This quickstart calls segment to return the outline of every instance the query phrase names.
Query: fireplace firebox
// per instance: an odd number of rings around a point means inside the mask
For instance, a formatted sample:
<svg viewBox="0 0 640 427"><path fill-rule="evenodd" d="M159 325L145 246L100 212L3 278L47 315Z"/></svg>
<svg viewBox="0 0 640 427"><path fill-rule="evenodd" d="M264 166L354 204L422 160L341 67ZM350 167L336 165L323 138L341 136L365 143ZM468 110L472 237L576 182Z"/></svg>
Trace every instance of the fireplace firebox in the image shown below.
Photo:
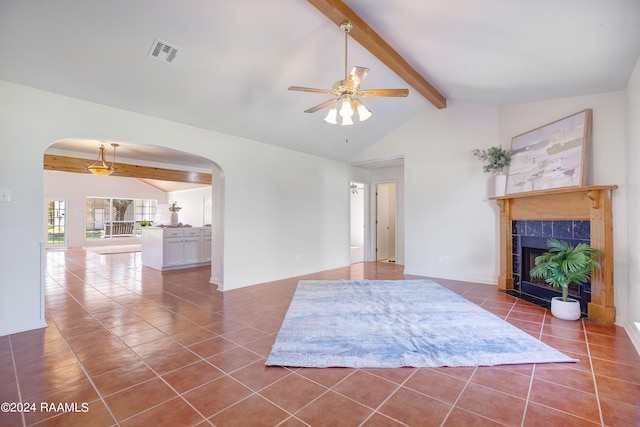
<svg viewBox="0 0 640 427"><path fill-rule="evenodd" d="M514 234L514 246L513 250L514 262L513 268L514 286L509 293L513 295L545 307L549 309L551 298L562 296L562 290L554 287L540 278L532 278L529 273L535 264L535 258L547 251L547 240L554 236L530 236ZM584 221L562 221L564 228L570 230L571 235L578 234L582 239L556 237L569 243L574 246L580 243L589 243L588 236L588 221L585 228ZM591 283L580 285L573 284L569 286L569 297L580 301L582 315L587 316L587 307L591 299ZM528 230L543 230L549 227L528 227ZM513 228L516 233L519 228L517 222Z"/></svg>

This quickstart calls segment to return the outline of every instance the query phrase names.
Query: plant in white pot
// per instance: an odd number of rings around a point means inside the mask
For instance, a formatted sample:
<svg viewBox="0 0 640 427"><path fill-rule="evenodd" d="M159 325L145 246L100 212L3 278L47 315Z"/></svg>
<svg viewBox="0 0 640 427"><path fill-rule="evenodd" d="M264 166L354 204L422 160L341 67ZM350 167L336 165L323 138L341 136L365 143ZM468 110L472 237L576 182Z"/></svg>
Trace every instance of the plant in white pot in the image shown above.
<svg viewBox="0 0 640 427"><path fill-rule="evenodd" d="M475 149L471 151L473 155L485 163L482 170L486 173L490 173L495 174L495 196L500 196L504 195L506 186L506 176L503 172L505 167L509 166L511 160L512 152L504 149L500 146L493 146L486 149Z"/></svg>
<svg viewBox="0 0 640 427"><path fill-rule="evenodd" d="M549 285L562 288L562 297L553 297L551 303L551 311L554 316L566 320L576 320L580 318L581 313L579 301L568 297L569 285L573 283L579 285L590 282L592 271L601 267L596 258L604 255L603 251L596 249L585 243L579 243L575 247L565 241L556 239L547 239L547 245L550 250L535 258L535 265L530 271L530 277L543 278Z"/></svg>
<svg viewBox="0 0 640 427"><path fill-rule="evenodd" d="M169 207L169 211L171 212L170 223L171 226L176 226L179 224L178 213L182 208L183 207L178 206L177 201L174 201Z"/></svg>

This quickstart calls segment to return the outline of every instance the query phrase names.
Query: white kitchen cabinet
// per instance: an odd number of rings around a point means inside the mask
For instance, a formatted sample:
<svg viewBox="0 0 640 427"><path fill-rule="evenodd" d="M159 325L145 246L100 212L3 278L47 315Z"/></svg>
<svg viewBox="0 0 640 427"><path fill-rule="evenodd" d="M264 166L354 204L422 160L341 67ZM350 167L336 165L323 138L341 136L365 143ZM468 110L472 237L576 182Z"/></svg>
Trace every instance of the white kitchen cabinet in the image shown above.
<svg viewBox="0 0 640 427"><path fill-rule="evenodd" d="M200 262L202 257L201 255L204 238L204 231L201 227L197 229L185 230L184 229L183 249L183 260L185 264L195 264Z"/></svg>
<svg viewBox="0 0 640 427"><path fill-rule="evenodd" d="M142 261L143 265L160 270L166 270L186 268L209 264L211 258L207 256L205 246L205 227L145 227L142 231ZM209 231L210 238L210 228L206 227Z"/></svg>
<svg viewBox="0 0 640 427"><path fill-rule="evenodd" d="M204 238L202 252L202 257L201 262L210 262L212 258L212 234L211 227L204 227Z"/></svg>

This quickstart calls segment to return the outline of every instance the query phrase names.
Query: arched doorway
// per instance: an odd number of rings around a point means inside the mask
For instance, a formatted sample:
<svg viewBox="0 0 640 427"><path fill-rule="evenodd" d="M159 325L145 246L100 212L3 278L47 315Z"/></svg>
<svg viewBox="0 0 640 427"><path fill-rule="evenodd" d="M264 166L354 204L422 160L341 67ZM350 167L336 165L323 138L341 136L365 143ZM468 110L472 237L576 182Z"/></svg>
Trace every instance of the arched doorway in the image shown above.
<svg viewBox="0 0 640 427"><path fill-rule="evenodd" d="M47 185L46 172L70 172L84 175L86 180L93 179L101 184L110 179L134 179L150 185L162 187L163 183L173 183L172 188L188 188L189 184L202 183L203 176L208 175L211 191L209 199L202 202L202 209L209 209L201 215L211 223L211 283L218 285L221 291L224 285L223 258L224 224L224 175L220 166L211 160L197 155L163 147L116 141L118 145L115 160L116 172L106 177L95 177L86 171L86 164L94 162L101 144L108 146L112 141L71 138L57 141L48 147L44 152L45 185L45 199L57 199L59 194L66 194L66 199L76 186L71 184L71 188L57 189ZM67 227L71 227L72 221L84 221L87 214L84 210L84 198L92 192L90 185L77 183L77 188L84 188L75 200L68 200L66 223ZM80 246L80 233L76 232L75 242L72 234L70 241L71 245ZM109 154L106 161L111 162L113 158Z"/></svg>

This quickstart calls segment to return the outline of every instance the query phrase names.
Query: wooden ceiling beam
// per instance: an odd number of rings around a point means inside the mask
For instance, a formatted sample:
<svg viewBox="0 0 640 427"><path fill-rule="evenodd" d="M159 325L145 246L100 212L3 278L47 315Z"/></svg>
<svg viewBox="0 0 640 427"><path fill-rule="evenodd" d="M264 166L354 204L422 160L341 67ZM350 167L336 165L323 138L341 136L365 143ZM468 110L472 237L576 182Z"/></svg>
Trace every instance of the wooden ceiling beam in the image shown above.
<svg viewBox="0 0 640 427"><path fill-rule="evenodd" d="M442 109L446 108L446 98L442 95L420 74L414 69L363 20L351 9L340 0L307 0L316 8L338 26L348 20L353 26L349 34L355 40L394 72L437 108Z"/></svg>
<svg viewBox="0 0 640 427"><path fill-rule="evenodd" d="M115 163L115 170L111 176L116 176L145 179L149 179L211 185L212 183L212 175L198 172L167 169L155 167L143 166L121 163ZM90 173L86 167L87 163L92 163L94 161L80 158L44 154L44 170L51 170L78 173Z"/></svg>

